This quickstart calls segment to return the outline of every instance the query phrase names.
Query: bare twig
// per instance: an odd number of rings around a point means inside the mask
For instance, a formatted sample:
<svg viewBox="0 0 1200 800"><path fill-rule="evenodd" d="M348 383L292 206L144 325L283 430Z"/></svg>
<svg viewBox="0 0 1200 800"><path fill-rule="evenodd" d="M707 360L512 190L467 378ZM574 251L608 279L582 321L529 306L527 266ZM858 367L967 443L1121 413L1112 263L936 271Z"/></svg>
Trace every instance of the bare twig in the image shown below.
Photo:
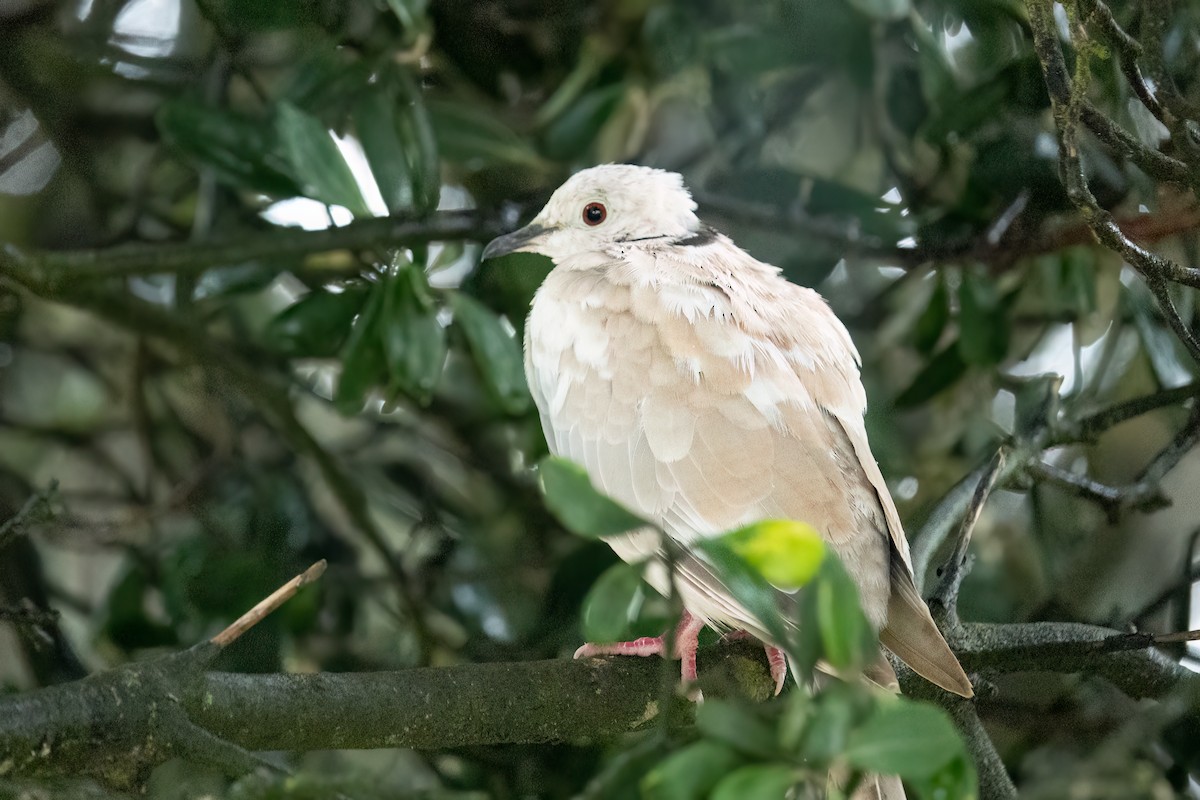
<svg viewBox="0 0 1200 800"><path fill-rule="evenodd" d="M956 606L959 589L967 572L968 550L971 536L981 514L984 505L1003 469L1007 458L1007 447L1000 447L980 476L955 538L955 545L950 555L937 572L940 579L928 601L937 622L953 627L958 624Z"/></svg>
<svg viewBox="0 0 1200 800"><path fill-rule="evenodd" d="M998 453L972 471L953 486L939 501L913 538L911 549L914 575L918 590L922 590L933 560L971 505L977 489L992 469ZM1023 467L1026 462L1040 453L1040 448L1035 449L1027 445L1021 445L1007 454L996 471L993 481L1003 481Z"/></svg>
<svg viewBox="0 0 1200 800"><path fill-rule="evenodd" d="M245 613L225 629L209 640L220 648L226 647L296 594L299 589L319 579L326 569L327 563L323 558L284 584Z"/></svg>
<svg viewBox="0 0 1200 800"><path fill-rule="evenodd" d="M1142 5L1143 17L1141 29L1144 48L1143 52L1163 106L1171 115L1164 118L1169 128L1175 129L1174 122L1187 119L1200 120L1200 108L1183 96L1163 59L1163 44L1168 29L1174 17L1171 0L1145 0Z"/></svg>
<svg viewBox="0 0 1200 800"><path fill-rule="evenodd" d="M1085 475L1080 475L1041 460L1035 460L1028 467L1030 473L1044 482L1059 487L1076 496L1095 503L1102 508L1110 521L1115 522L1126 509L1150 511L1168 506L1170 502L1157 486L1139 482L1121 487L1116 487L1099 482Z"/></svg>
<svg viewBox="0 0 1200 800"><path fill-rule="evenodd" d="M1141 45L1119 25L1108 6L1101 0L1076 0L1082 21L1086 24L1094 20L1098 23L1106 39L1115 50L1124 76L1141 103L1160 121L1164 121L1163 110L1143 78L1137 62L1143 53Z"/></svg>
<svg viewBox="0 0 1200 800"><path fill-rule="evenodd" d="M1178 387L1164 390L1118 403L1114 405L1087 415L1069 429L1063 437L1056 437L1056 443L1062 444L1072 441L1092 442L1099 434L1126 421L1159 409L1175 405L1200 396L1200 382L1194 382Z"/></svg>
<svg viewBox="0 0 1200 800"><path fill-rule="evenodd" d="M49 485L46 490L37 492L30 496L14 516L0 524L0 551L4 548L8 542L20 534L31 524L39 521L42 515L48 516L53 514L52 504L57 493L58 483L55 479Z"/></svg>

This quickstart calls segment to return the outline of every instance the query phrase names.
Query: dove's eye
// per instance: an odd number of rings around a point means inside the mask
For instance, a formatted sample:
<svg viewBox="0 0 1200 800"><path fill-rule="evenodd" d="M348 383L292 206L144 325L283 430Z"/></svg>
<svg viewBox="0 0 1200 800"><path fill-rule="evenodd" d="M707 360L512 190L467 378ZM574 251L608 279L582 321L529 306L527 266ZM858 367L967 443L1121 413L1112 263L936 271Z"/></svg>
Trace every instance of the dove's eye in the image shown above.
<svg viewBox="0 0 1200 800"><path fill-rule="evenodd" d="M590 226L595 226L600 224L606 219L607 213L606 207L601 203L595 202L591 202L584 207L582 216L586 224Z"/></svg>

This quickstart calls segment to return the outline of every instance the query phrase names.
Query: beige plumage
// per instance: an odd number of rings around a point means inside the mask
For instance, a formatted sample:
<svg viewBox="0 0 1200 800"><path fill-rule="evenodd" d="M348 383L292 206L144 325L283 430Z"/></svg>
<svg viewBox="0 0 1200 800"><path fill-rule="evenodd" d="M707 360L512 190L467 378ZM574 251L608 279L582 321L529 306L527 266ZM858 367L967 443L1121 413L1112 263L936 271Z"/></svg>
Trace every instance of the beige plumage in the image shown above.
<svg viewBox="0 0 1200 800"><path fill-rule="evenodd" d="M777 268L758 261L697 219L695 205L678 175L644 167L609 165L578 172L562 186L528 227L490 243L485 258L519 250L548 254L556 265L535 297L526 329L526 371L551 451L581 463L599 489L656 523L683 544L765 518L797 519L813 525L834 548L857 583L865 612L886 646L928 680L968 698L972 686L934 624L913 583L908 547L896 509L868 445L863 419L867 399L859 375L858 355L848 332L817 293L784 280ZM680 564L677 583L686 608L703 623L722 629L744 629L767 642L767 631L726 590L698 556ZM658 556L657 533L635 532L608 541L622 559L652 563L646 578L663 592L668 578Z"/></svg>

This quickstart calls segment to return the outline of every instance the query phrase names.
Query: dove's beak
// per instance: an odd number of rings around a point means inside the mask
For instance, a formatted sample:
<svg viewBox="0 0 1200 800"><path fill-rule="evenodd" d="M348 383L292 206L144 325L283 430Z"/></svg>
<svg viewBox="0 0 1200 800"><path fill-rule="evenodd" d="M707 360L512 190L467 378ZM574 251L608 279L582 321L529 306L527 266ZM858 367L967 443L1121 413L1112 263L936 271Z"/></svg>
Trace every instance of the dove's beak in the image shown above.
<svg viewBox="0 0 1200 800"><path fill-rule="evenodd" d="M482 260L486 260L517 252L536 252L539 238L551 229L535 223L531 223L517 231L495 238L485 248L482 255Z"/></svg>

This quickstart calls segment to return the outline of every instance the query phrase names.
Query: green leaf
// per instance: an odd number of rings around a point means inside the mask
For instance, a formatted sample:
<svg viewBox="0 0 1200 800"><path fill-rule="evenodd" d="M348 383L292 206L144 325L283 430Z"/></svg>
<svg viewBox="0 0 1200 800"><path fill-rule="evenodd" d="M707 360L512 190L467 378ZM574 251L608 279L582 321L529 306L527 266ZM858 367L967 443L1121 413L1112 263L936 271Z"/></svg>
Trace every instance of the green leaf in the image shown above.
<svg viewBox="0 0 1200 800"><path fill-rule="evenodd" d="M950 316L950 306L948 293L943 273L939 271L936 278L936 285L925 309L917 319L913 333L915 347L923 354L931 353L941 337Z"/></svg>
<svg viewBox="0 0 1200 800"><path fill-rule="evenodd" d="M281 312L268 323L264 335L267 345L289 357L329 357L335 355L349 333L354 316L361 309L368 294L368 286L356 284L337 294L321 289L314 290Z"/></svg>
<svg viewBox="0 0 1200 800"><path fill-rule="evenodd" d="M441 183L441 150L432 114L416 78L411 71L396 67L385 72L386 81L395 88L402 105L397 109L397 121L400 138L408 158L409 170L414 177L413 182L416 210L421 214L432 212L437 208L440 199Z"/></svg>
<svg viewBox="0 0 1200 800"><path fill-rule="evenodd" d="M388 370L392 381L420 403L427 403L438 385L446 360L447 346L445 329L437 319L422 270L406 261L395 269L385 280L387 288L381 323L383 335L383 344Z"/></svg>
<svg viewBox="0 0 1200 800"><path fill-rule="evenodd" d="M931 359L917 375L909 386L896 397L894 404L898 409L911 408L920 405L955 383L966 373L967 366L961 354L957 341L951 343Z"/></svg>
<svg viewBox="0 0 1200 800"><path fill-rule="evenodd" d="M272 127L252 118L208 107L189 99L173 99L163 104L154 118L164 140L168 145L201 164L210 167L222 181L235 187L249 189L275 196L294 196L301 191L291 175L288 162L281 154Z"/></svg>
<svg viewBox="0 0 1200 800"><path fill-rule="evenodd" d="M276 111L275 126L281 145L291 167L291 172L300 181L302 190L305 195L325 203L344 206L358 217L371 216L354 176L337 146L330 132L321 121L287 102L281 102Z"/></svg>
<svg viewBox="0 0 1200 800"><path fill-rule="evenodd" d="M933 706L897 697L880 701L874 714L850 733L844 755L851 764L865 771L899 775L903 778L923 778L932 776L956 757L964 753L963 745L947 715Z"/></svg>
<svg viewBox="0 0 1200 800"><path fill-rule="evenodd" d="M334 395L334 405L342 414L351 415L361 412L368 391L379 383L385 369L384 353L378 328L386 293L385 286L382 282L374 285L366 305L355 321L341 353L342 369Z"/></svg>
<svg viewBox="0 0 1200 800"><path fill-rule="evenodd" d="M979 797L978 779L973 765L966 755L959 755L928 777L908 777L906 782L916 797L926 800L939 800L951 798L966 800L975 800Z"/></svg>
<svg viewBox="0 0 1200 800"><path fill-rule="evenodd" d="M599 643L620 641L627 637L631 621L636 617L644 598L643 586L640 568L621 562L614 565L604 572L594 584L583 602L582 609L583 628L586 641Z"/></svg>
<svg viewBox="0 0 1200 800"><path fill-rule="evenodd" d="M801 601L802 628L814 626L819 633L823 657L835 668L848 674L858 671L872 660L878 647L876 636L860 607L856 586L837 558L826 558L822 564L820 572Z"/></svg>
<svg viewBox="0 0 1200 800"><path fill-rule="evenodd" d="M390 212L394 213L413 208L413 178L408 163L408 154L401 140L397 115L397 100L394 94L378 87L363 96L355 106L353 112L354 125L365 155L382 197Z"/></svg>
<svg viewBox="0 0 1200 800"><path fill-rule="evenodd" d="M544 163L538 154L526 141L497 119L496 114L484 108L459 102L429 102L429 113L439 148L446 159L473 169L498 164L507 164L537 168L543 167Z"/></svg>
<svg viewBox="0 0 1200 800"><path fill-rule="evenodd" d="M759 570L770 583L785 590L798 588L808 583L817 572L825 556L825 544L815 529L808 524L787 520L766 520L743 527L725 535L725 539L733 550L749 564Z"/></svg>
<svg viewBox="0 0 1200 800"><path fill-rule="evenodd" d="M969 270L964 270L959 291L960 308L959 317L960 338L959 349L964 360L968 364L979 366L991 366L1000 362L1007 354L1009 339L1009 324L1004 305L992 281Z"/></svg>
<svg viewBox="0 0 1200 800"><path fill-rule="evenodd" d="M540 462L538 469L541 486L549 510L571 532L589 538L611 536L646 526L647 522L594 489L585 469L571 461L551 455Z"/></svg>
<svg viewBox="0 0 1200 800"><path fill-rule="evenodd" d="M686 747L671 755L643 778L641 788L644 800L700 800L724 777L742 763L742 758L731 749L715 742L700 741Z"/></svg>
<svg viewBox="0 0 1200 800"><path fill-rule="evenodd" d="M451 295L451 305L454 311L454 323L464 335L476 364L503 410L511 414L523 414L531 407L531 399L525 379L523 358L520 346L514 336L502 323L499 317L478 301L466 294L457 291Z"/></svg>
<svg viewBox="0 0 1200 800"><path fill-rule="evenodd" d="M768 758L777 755L779 750L774 730L756 713L754 708L744 703L735 703L720 699L707 699L696 708L696 726L709 739L723 743L746 755Z"/></svg>
<svg viewBox="0 0 1200 800"><path fill-rule="evenodd" d="M582 97L549 125L544 134L543 139L545 152L553 159L568 159L581 155L592 142L617 106L626 90L625 85L619 83L591 91Z"/></svg>
<svg viewBox="0 0 1200 800"><path fill-rule="evenodd" d="M858 691L858 687L834 682L813 698L812 711L801 740L799 755L806 760L825 765L840 756L846 745L847 739L856 719L860 717L861 707L864 698L869 703L869 697Z"/></svg>
<svg viewBox="0 0 1200 800"><path fill-rule="evenodd" d="M850 5L862 13L874 19L892 21L904 18L909 12L911 7L909 0L846 0Z"/></svg>
<svg viewBox="0 0 1200 800"><path fill-rule="evenodd" d="M699 540L693 544L705 556L705 560L714 568L718 576L735 598L761 622L776 642L787 650L790 639L787 628L784 624L779 605L780 590L769 583L760 571L745 561L722 537Z"/></svg>
<svg viewBox="0 0 1200 800"><path fill-rule="evenodd" d="M801 779L797 768L783 764L755 764L738 768L720 781L710 795L710 800L780 800L786 797L789 789Z"/></svg>

